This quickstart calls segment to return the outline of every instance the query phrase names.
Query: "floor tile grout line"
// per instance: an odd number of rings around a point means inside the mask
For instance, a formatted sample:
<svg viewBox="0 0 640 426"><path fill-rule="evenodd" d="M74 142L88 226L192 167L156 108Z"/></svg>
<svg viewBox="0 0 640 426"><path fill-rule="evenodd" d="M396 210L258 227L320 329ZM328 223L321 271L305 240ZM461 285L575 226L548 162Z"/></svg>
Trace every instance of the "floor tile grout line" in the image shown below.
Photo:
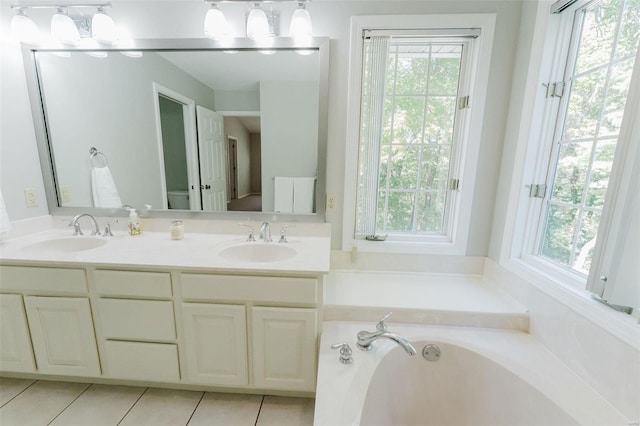
<svg viewBox="0 0 640 426"><path fill-rule="evenodd" d="M67 409L90 388L94 385L93 384L89 383L86 388L84 388L82 392L81 392L64 408L47 423L47 425L49 425L54 422L56 418L57 418Z"/></svg>
<svg viewBox="0 0 640 426"><path fill-rule="evenodd" d="M150 388L148 387L146 387L136 400L126 412L119 421L118 420L117 426L121 424L122 422L131 411Z"/></svg>
<svg viewBox="0 0 640 426"><path fill-rule="evenodd" d="M265 395L263 395L261 401L256 418L256 420L254 424L254 426L257 426L259 420L260 414L264 401Z"/></svg>
<svg viewBox="0 0 640 426"><path fill-rule="evenodd" d="M2 408L6 406L16 398L32 386L37 382L39 381L37 380L33 380L32 383L31 383L19 392L6 402L0 406L0 408Z"/></svg>
<svg viewBox="0 0 640 426"><path fill-rule="evenodd" d="M188 425L192 418L205 396L206 392L203 391L203 392L198 402L194 408L185 425L185 426Z"/></svg>

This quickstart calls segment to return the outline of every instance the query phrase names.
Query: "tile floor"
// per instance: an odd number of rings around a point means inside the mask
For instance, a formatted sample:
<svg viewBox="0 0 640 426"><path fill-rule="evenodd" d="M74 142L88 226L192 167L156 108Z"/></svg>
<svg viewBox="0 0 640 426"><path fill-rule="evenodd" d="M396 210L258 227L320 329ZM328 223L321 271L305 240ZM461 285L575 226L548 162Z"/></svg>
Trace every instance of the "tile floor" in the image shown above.
<svg viewBox="0 0 640 426"><path fill-rule="evenodd" d="M244 426L294 425L301 426L313 424L314 399L255 395L231 394L138 387L58 382L4 378L0 378L0 426L42 426L46 425L67 426L131 425L140 426L149 425L158 426L167 425L176 426L180 425L201 426L205 425Z"/></svg>

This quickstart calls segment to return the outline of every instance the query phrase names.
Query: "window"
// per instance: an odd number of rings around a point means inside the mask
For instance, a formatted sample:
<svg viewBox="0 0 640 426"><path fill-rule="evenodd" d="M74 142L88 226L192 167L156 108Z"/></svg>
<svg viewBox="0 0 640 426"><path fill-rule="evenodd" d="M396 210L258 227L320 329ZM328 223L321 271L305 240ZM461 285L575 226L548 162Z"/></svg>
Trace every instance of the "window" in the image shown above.
<svg viewBox="0 0 640 426"><path fill-rule="evenodd" d="M548 157L546 180L548 190L540 210L533 253L552 264L585 279L589 272L619 135L634 64L640 31L640 0L602 0L589 3L576 10L572 24L571 41L565 59L563 81L555 84L556 91L551 97L561 96L557 111L552 147Z"/></svg>
<svg viewBox="0 0 640 426"><path fill-rule="evenodd" d="M465 23L454 25L456 17L444 15L434 27L424 26L426 22L438 22L438 17L411 17L423 25L408 24L408 30L400 25L389 25L393 30L374 25L368 29L363 21L356 41L352 30L352 42L359 43L361 61L356 79L359 89L357 93L357 117L351 113L356 128L354 170L352 181L355 201L350 218L345 208L345 225L343 248L348 249L355 245L365 250L382 251L461 254L465 251L478 149L495 15L464 15ZM349 154L348 150L345 200L349 200Z"/></svg>
<svg viewBox="0 0 640 426"><path fill-rule="evenodd" d="M456 119L460 120L458 101L461 71L469 43L459 40L440 41L436 38L410 37L368 36L364 41L365 46L360 143L360 151L363 155L360 161L358 196L359 210L357 236L387 235L446 235L450 213L451 198L455 196L455 186L451 185L462 140L456 129Z"/></svg>

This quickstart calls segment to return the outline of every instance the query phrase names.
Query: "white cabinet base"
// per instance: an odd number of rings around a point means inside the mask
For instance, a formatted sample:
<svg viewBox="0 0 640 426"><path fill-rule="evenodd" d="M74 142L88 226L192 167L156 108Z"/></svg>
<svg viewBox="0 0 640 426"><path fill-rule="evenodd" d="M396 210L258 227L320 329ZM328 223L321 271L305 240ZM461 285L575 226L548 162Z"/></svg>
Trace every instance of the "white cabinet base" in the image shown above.
<svg viewBox="0 0 640 426"><path fill-rule="evenodd" d="M184 334L186 346L188 376L189 382L206 384L239 386L248 384L246 321L246 309L244 305L228 305L183 303Z"/></svg>
<svg viewBox="0 0 640 426"><path fill-rule="evenodd" d="M25 372L35 372L35 366L33 351L32 351L26 316L21 295L11 294L0 294L0 371Z"/></svg>
<svg viewBox="0 0 640 426"><path fill-rule="evenodd" d="M263 388L310 391L315 391L316 363L317 309L254 307L251 309L252 323L253 360L255 386Z"/></svg>
<svg viewBox="0 0 640 426"><path fill-rule="evenodd" d="M100 376L100 367L89 302L88 298L46 297L28 296L24 299L32 337L33 346L36 357L38 373L83 376Z"/></svg>

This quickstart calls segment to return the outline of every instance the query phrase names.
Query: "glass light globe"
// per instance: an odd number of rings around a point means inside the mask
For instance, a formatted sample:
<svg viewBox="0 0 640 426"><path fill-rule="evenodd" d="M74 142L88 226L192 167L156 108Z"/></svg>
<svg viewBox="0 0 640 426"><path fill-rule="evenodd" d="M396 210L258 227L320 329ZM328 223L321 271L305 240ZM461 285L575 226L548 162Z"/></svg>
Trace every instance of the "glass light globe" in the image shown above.
<svg viewBox="0 0 640 426"><path fill-rule="evenodd" d="M312 37L312 27L311 18L309 12L303 8L299 8L295 10L291 19L290 28L290 36L302 41L309 41Z"/></svg>
<svg viewBox="0 0 640 426"><path fill-rule="evenodd" d="M105 13L102 9L98 9L98 12L92 17L92 36L97 40L104 43L113 44L117 38L117 32L115 23L112 18Z"/></svg>
<svg viewBox="0 0 640 426"><path fill-rule="evenodd" d="M266 13L262 9L258 8L253 8L249 13L246 26L247 28L247 36L252 39L256 41L262 41L266 39L270 38L268 19Z"/></svg>
<svg viewBox="0 0 640 426"><path fill-rule="evenodd" d="M71 44L77 44L80 39L80 34L73 20L67 14L62 11L60 11L53 16L51 22L51 36L64 43Z"/></svg>
<svg viewBox="0 0 640 426"><path fill-rule="evenodd" d="M204 24L204 32L205 36L215 39L221 39L227 37L229 33L229 27L227 22L223 13L219 8L217 4L213 3L206 14Z"/></svg>
<svg viewBox="0 0 640 426"><path fill-rule="evenodd" d="M23 11L19 10L17 15L13 16L10 25L11 34L16 39L25 42L35 44L41 40L40 32L37 26L32 19L25 15Z"/></svg>

